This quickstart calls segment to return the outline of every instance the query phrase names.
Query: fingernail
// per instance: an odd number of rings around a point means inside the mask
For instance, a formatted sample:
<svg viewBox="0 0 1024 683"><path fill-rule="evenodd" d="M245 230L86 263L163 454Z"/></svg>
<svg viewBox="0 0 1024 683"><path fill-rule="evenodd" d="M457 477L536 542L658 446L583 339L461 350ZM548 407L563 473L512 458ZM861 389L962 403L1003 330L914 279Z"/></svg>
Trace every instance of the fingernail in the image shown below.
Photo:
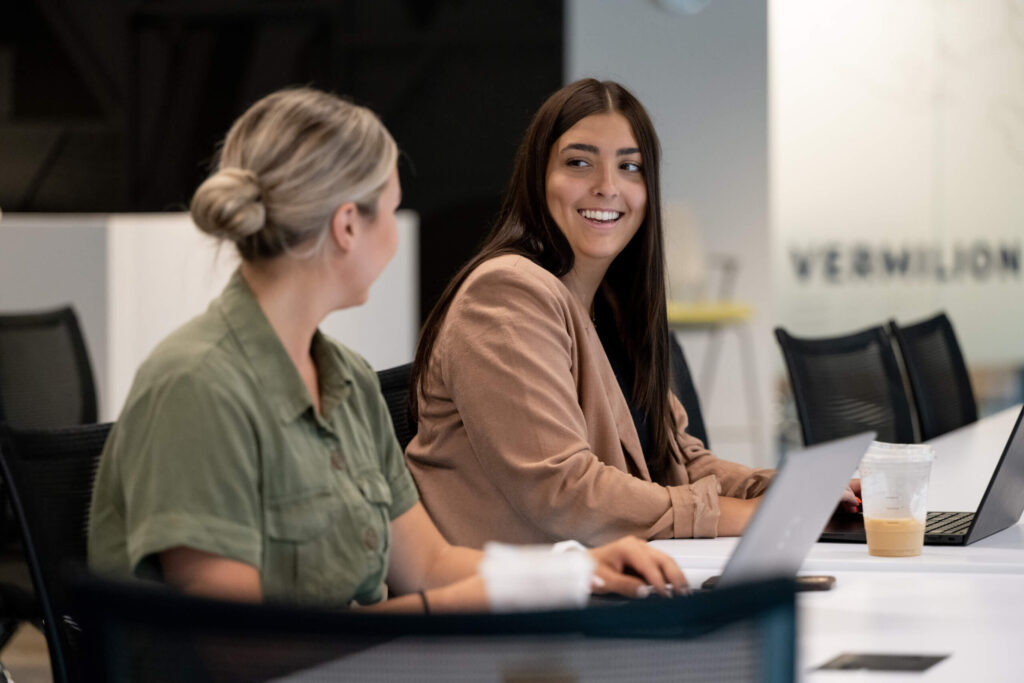
<svg viewBox="0 0 1024 683"><path fill-rule="evenodd" d="M606 584L605 580L601 577L595 574L591 578L591 586L599 588L604 587Z"/></svg>
<svg viewBox="0 0 1024 683"><path fill-rule="evenodd" d="M857 497L856 498L856 499L859 504L863 502L862 501L861 498Z"/></svg>
<svg viewBox="0 0 1024 683"><path fill-rule="evenodd" d="M652 590L652 586L647 585L643 585L638 587L636 591L636 598L643 599L648 598L651 594Z"/></svg>

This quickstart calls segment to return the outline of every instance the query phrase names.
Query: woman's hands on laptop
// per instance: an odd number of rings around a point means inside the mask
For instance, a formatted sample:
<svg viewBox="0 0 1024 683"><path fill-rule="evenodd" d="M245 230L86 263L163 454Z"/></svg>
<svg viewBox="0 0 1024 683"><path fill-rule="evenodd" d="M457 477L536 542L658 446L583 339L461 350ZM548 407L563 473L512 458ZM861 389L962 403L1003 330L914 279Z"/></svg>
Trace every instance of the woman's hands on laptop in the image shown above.
<svg viewBox="0 0 1024 683"><path fill-rule="evenodd" d="M856 513L861 512L861 485L859 479L851 479L848 486L844 491L839 501L838 510L847 513Z"/></svg>
<svg viewBox="0 0 1024 683"><path fill-rule="evenodd" d="M645 598L653 591L660 595L667 597L673 594L682 595L690 590L684 574L672 558L636 537L628 536L589 551L596 564L593 593L614 593L632 597Z"/></svg>

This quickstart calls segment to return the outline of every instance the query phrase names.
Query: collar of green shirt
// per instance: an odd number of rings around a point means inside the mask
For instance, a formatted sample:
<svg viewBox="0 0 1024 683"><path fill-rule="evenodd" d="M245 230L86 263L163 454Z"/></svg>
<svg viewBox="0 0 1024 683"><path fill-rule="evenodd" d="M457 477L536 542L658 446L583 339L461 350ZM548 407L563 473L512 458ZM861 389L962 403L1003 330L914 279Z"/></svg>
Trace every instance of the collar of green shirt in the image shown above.
<svg viewBox="0 0 1024 683"><path fill-rule="evenodd" d="M236 270L216 304L265 393L266 399L274 404L281 422L289 423L313 407L312 399L300 375L240 271ZM344 360L324 335L318 329L312 340L311 351L317 369L323 415L328 415L348 394L352 381L351 372Z"/></svg>

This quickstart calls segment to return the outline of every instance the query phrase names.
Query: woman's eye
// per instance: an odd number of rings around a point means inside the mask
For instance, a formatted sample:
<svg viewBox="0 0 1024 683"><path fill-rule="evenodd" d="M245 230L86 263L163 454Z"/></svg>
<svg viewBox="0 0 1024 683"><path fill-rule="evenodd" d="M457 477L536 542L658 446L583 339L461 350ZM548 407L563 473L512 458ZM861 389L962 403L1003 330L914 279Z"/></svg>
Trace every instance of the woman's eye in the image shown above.
<svg viewBox="0 0 1024 683"><path fill-rule="evenodd" d="M640 164L635 162L625 162L619 167L623 170L633 173L638 173L642 171L642 168Z"/></svg>
<svg viewBox="0 0 1024 683"><path fill-rule="evenodd" d="M566 162L566 166L581 168L589 166L589 164L586 160L582 159L571 159Z"/></svg>

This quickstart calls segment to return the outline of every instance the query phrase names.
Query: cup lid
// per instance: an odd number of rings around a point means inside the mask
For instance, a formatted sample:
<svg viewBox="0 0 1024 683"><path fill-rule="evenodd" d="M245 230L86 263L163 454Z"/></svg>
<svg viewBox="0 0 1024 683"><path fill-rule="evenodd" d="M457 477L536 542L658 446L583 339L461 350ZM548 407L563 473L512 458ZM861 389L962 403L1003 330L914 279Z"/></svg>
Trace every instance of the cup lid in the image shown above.
<svg viewBox="0 0 1024 683"><path fill-rule="evenodd" d="M932 462L935 456L934 447L929 444L902 444L873 441L864 456L863 461L872 462Z"/></svg>

